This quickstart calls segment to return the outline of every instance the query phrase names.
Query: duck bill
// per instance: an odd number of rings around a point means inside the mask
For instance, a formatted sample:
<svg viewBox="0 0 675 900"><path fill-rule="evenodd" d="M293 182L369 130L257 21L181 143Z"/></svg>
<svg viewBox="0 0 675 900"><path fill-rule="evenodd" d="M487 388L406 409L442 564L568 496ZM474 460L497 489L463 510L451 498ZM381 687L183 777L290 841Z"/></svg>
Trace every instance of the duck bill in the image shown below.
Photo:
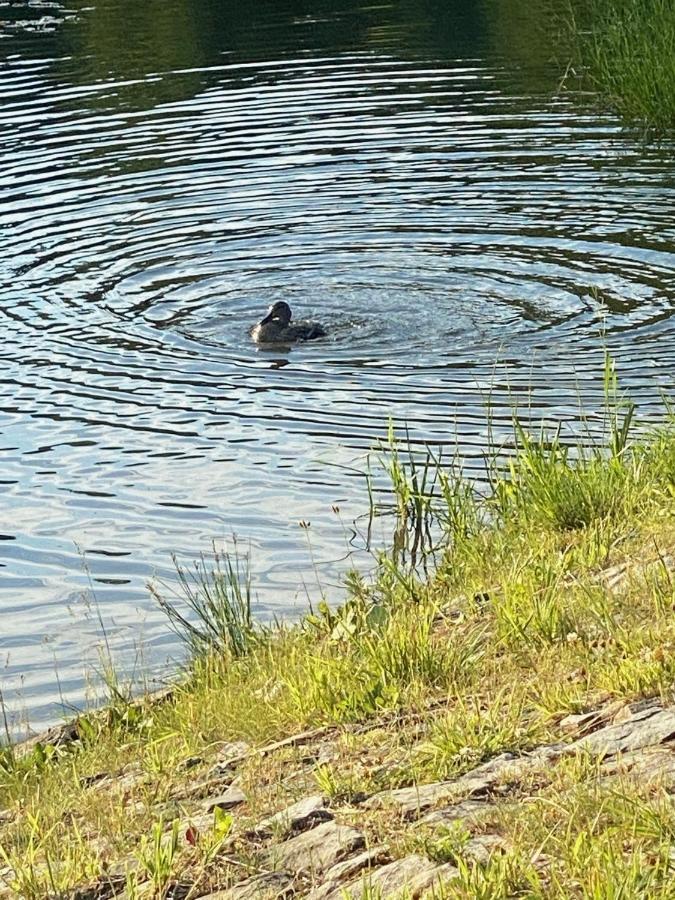
<svg viewBox="0 0 675 900"><path fill-rule="evenodd" d="M272 321L273 319L273 315L271 311L264 317L264 318L260 320L260 325L264 325Z"/></svg>

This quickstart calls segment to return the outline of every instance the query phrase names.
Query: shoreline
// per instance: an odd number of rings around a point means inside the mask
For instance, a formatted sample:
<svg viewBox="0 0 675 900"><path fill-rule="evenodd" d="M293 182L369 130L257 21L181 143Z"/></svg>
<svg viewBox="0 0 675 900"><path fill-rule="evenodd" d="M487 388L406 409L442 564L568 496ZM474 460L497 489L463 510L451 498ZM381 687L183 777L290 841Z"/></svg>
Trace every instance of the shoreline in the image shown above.
<svg viewBox="0 0 675 900"><path fill-rule="evenodd" d="M0 897L138 900L142 898L254 898L433 897L437 898L590 896L596 889L626 890L626 896L669 897L675 833L675 620L675 424L671 419L651 435L632 441L632 410L615 407L606 445L584 451L573 463L558 437L539 441L519 431L519 450L506 471L494 472L492 495L478 497L459 473L439 468L425 479L395 443L388 448L393 495L398 507L399 544L381 556L372 582L352 575L348 602L335 609L322 603L295 625L255 626L247 603L246 580L226 557L204 576L193 597L219 600L201 607L206 619L184 618L194 657L188 676L157 693L110 704L4 751L0 761ZM409 564L411 547L420 548L430 517L443 525L443 549L428 575Z"/></svg>

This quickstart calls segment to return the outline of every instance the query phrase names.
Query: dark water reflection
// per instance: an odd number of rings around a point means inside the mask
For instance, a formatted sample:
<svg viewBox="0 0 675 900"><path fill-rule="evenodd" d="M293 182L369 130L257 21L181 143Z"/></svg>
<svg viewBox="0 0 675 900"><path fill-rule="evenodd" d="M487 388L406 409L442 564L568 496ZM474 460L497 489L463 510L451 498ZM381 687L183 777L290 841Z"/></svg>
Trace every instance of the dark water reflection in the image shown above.
<svg viewBox="0 0 675 900"><path fill-rule="evenodd" d="M14 710L27 709L34 723L54 716L61 696L80 703L100 635L99 612L117 652L129 663L143 641L142 669L154 669L177 650L148 597L144 582L154 573L170 579L170 552L188 560L234 531L252 542L260 615L294 613L344 571L350 521L365 509L364 485L355 471L391 416L408 420L415 438L458 445L470 471L478 472L486 435L485 398L490 390L496 426L507 428L513 397L538 418L578 419L580 404L591 417L599 410L603 347L616 355L625 386L647 417L658 415L660 392L672 392L674 359L675 171L671 148L642 146L611 119L583 112L553 95L559 72L547 63L552 51L537 31L537 5L491 2L257 2L243 13L241 3L193 0L0 4L0 273L0 417L2 532L0 543L0 646L5 662L0 683ZM287 299L299 314L322 319L330 337L286 354L255 352L245 330L272 299ZM309 521L315 573L300 520Z"/></svg>

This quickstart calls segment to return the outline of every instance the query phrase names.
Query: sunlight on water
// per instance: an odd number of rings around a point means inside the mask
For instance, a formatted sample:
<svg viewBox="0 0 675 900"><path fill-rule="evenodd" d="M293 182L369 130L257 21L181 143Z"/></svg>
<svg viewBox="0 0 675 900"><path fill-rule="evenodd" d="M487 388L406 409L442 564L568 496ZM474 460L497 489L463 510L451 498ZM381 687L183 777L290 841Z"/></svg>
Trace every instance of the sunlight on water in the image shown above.
<svg viewBox="0 0 675 900"><path fill-rule="evenodd" d="M581 404L590 415L600 406L603 347L614 353L624 385L646 416L658 414L660 392L672 390L674 365L675 165L670 148L644 147L609 118L592 115L554 95L555 75L506 55L490 4L460 4L452 15L438 2L412 23L403 2L376 7L324 1L309 18L301 5L262 3L244 20L234 4L108 0L90 4L24 3L0 8L0 233L2 237L0 430L3 525L0 544L1 686L13 712L36 724L55 718L63 701L82 703L104 625L119 658L140 671L156 671L181 655L144 585L150 577L171 580L171 552L188 561L234 532L251 545L260 616L294 615L338 581L351 561L366 561L349 528L367 506L361 470L366 453L384 434L388 416L408 421L415 439L458 445L470 471L480 472L489 390L497 428L508 429L513 398L540 417L575 421ZM288 351L257 351L247 330L277 298L290 302L296 315L322 321L329 336ZM299 520L310 521L311 555Z"/></svg>

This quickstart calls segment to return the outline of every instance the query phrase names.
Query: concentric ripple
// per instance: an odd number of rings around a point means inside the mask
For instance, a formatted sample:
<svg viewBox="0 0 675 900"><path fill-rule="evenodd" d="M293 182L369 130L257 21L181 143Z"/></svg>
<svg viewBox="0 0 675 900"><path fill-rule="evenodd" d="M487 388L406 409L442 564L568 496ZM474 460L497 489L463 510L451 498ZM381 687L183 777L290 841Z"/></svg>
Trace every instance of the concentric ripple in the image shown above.
<svg viewBox="0 0 675 900"><path fill-rule="evenodd" d="M33 725L55 716L61 702L81 702L85 689L82 659L94 660L102 622L123 660L143 641L143 666L151 670L178 653L144 587L150 576L171 580L171 553L188 560L235 532L252 545L260 615L295 613L340 576L349 547L343 526L364 511L364 487L354 470L385 429L388 416L407 421L418 440L457 444L476 471L486 434L485 396L490 389L494 424L508 423L514 396L537 417L576 418L599 408L603 348L615 354L624 385L647 416L657 411L661 391L672 391L675 360L675 167L671 149L642 147L609 119L582 114L560 99L515 93L504 63L488 56L405 58L384 47L366 52L293 51L271 28L266 59L218 59L217 64L86 81L75 56L45 57L37 45L5 32L0 82L0 195L2 362L0 385L3 528L0 544L0 647L8 661L0 682L14 709L28 711ZM291 350L256 351L247 329L277 298L290 302L296 315L323 321L329 337ZM65 26L76 36L96 10L87 8Z"/></svg>

